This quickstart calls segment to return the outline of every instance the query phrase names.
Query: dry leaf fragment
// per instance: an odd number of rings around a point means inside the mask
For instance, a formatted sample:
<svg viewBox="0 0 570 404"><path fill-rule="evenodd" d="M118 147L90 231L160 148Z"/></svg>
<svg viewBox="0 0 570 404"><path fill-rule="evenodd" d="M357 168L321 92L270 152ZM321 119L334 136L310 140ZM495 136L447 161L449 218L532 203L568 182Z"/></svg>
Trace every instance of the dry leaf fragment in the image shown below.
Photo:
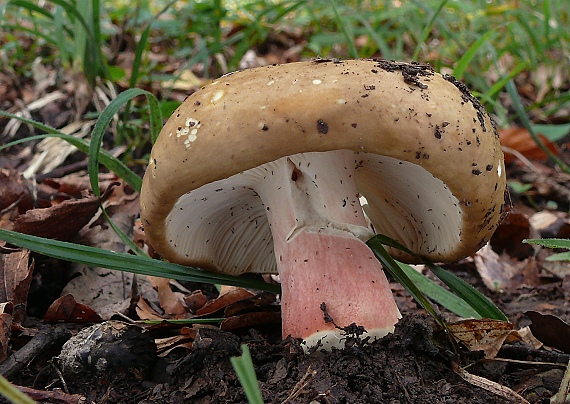
<svg viewBox="0 0 570 404"><path fill-rule="evenodd" d="M258 312L253 312L237 315L224 319L220 325L220 329L227 331L231 331L239 329L244 329L262 326L272 324L281 324L281 316L280 312L274 311L256 311Z"/></svg>
<svg viewBox="0 0 570 404"><path fill-rule="evenodd" d="M193 343L197 333L196 329L188 327L182 327L180 334L170 337L155 339L155 342L157 346L158 357L164 357L166 356L175 349L179 348L192 349Z"/></svg>
<svg viewBox="0 0 570 404"><path fill-rule="evenodd" d="M503 321L487 319L479 320L466 320L448 324L448 328L452 335L456 340L464 345L471 351L484 351L486 359L491 359L495 357L507 337L513 331L513 324Z"/></svg>
<svg viewBox="0 0 570 404"><path fill-rule="evenodd" d="M137 303L135 310L139 319L144 320L162 320L165 318L157 312L157 311L153 309L146 299L140 298Z"/></svg>
<svg viewBox="0 0 570 404"><path fill-rule="evenodd" d="M182 294L173 291L170 286L170 279L165 278L150 276L148 278L155 289L158 293L159 302L161 307L167 315L179 315L188 313L188 309L186 308Z"/></svg>
<svg viewBox="0 0 570 404"><path fill-rule="evenodd" d="M56 240L69 241L78 233L80 229L88 223L95 214L99 208L101 198L93 196L88 198L76 200L67 200L53 207L30 210L16 219L14 225L14 231Z"/></svg>
<svg viewBox="0 0 570 404"><path fill-rule="evenodd" d="M0 170L0 212L14 204L22 205L26 206L25 210L30 208L32 204L31 194L23 178L17 171L4 168Z"/></svg>
<svg viewBox="0 0 570 404"><path fill-rule="evenodd" d="M488 391L508 400L513 403L529 404L529 402L521 396L511 389L498 383L476 375L471 374L460 367L457 363L453 362L452 365L453 371L457 374L464 380L471 384L482 388Z"/></svg>
<svg viewBox="0 0 570 404"><path fill-rule="evenodd" d="M501 291L506 288L514 277L520 273L520 269L494 252L492 248L488 244L475 254L474 261L477 271L486 287L492 291Z"/></svg>
<svg viewBox="0 0 570 404"><path fill-rule="evenodd" d="M77 302L70 293L55 300L48 309L44 317L44 323L51 323L62 322L71 323L96 323L102 320L96 312L88 306Z"/></svg>
<svg viewBox="0 0 570 404"><path fill-rule="evenodd" d="M11 334L13 307L13 305L12 302L0 303L0 364L7 358L8 346Z"/></svg>
<svg viewBox="0 0 570 404"><path fill-rule="evenodd" d="M201 308L197 310L196 314L202 316L206 315L211 314L226 307L231 304L243 299L249 298L255 295L251 292L250 292L243 288L237 287L230 287L221 293L219 297L207 303Z"/></svg>
<svg viewBox="0 0 570 404"><path fill-rule="evenodd" d="M30 252L27 250L21 250L6 254L0 255L0 302L12 302L14 308L13 313L14 317L13 321L19 324L25 319L27 299L32 277L34 265L29 263L29 258Z"/></svg>
<svg viewBox="0 0 570 404"><path fill-rule="evenodd" d="M528 311L524 313L532 321L530 328L535 337L546 345L560 350L566 353L570 353L570 325L554 315L544 315L535 311Z"/></svg>
<svg viewBox="0 0 570 404"><path fill-rule="evenodd" d="M500 141L502 145L519 152L526 158L538 161L546 160L548 157L545 152L541 150L525 128L515 127L499 130ZM539 134L539 138L547 148L555 154L559 153L557 145L551 142L543 135ZM512 162L515 158L506 149L505 154L505 162L508 163Z"/></svg>
<svg viewBox="0 0 570 404"><path fill-rule="evenodd" d="M187 294L184 298L185 303L189 310L194 313L199 309L203 307L208 301L208 299L201 290L197 290L188 295Z"/></svg>

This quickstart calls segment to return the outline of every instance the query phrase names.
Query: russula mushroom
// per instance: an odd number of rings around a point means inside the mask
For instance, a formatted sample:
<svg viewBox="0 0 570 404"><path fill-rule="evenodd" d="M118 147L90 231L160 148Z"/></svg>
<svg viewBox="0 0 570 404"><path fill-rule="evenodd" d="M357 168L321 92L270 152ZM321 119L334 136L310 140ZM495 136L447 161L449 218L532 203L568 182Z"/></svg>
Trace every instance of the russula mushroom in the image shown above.
<svg viewBox="0 0 570 404"><path fill-rule="evenodd" d="M149 242L162 256L171 261L236 275L246 272L279 273L282 284L282 335L303 338L309 347L321 341L325 348L343 345L340 331L323 319L322 302L335 323L342 327L355 323L364 327L368 336L378 338L391 331L400 316L382 268L364 242L377 232L394 238L420 256L436 261L454 261L473 253L487 241L498 224L504 200L505 176L503 158L494 124L479 102L454 78L438 74L425 65L373 60L321 60L255 68L226 75L190 95L168 120L152 150L141 193L141 217ZM402 251L390 250L397 259L410 260Z"/></svg>

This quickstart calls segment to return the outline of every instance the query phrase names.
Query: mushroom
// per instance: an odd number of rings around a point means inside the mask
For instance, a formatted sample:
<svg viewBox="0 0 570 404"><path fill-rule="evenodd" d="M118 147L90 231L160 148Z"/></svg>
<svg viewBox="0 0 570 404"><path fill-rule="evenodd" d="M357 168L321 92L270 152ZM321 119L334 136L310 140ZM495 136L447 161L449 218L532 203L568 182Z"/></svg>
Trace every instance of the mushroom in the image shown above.
<svg viewBox="0 0 570 404"><path fill-rule="evenodd" d="M363 337L379 338L392 331L400 316L384 272L365 242L377 232L397 240L418 255L434 261L455 261L473 253L486 243L500 221L505 188L504 159L493 122L480 103L453 77L440 75L427 65L375 60L317 60L249 69L223 76L190 95L167 121L153 148L141 191L141 219L150 244L167 260L228 274L257 273L279 273L282 286L282 334L303 339L307 345L343 346L342 332L335 328L357 323L367 330ZM410 262L414 258L392 248L393 257ZM324 321L322 302L335 323Z"/></svg>

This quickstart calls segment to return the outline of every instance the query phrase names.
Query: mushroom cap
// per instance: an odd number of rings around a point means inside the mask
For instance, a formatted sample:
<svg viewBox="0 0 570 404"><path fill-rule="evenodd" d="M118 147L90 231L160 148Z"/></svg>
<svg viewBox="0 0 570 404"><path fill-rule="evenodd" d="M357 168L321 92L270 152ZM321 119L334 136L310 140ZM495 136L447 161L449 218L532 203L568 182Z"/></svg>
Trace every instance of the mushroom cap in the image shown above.
<svg viewBox="0 0 570 404"><path fill-rule="evenodd" d="M449 76L443 76L426 65L378 60L317 60L256 68L226 75L205 86L188 97L167 121L152 150L141 193L141 219L150 244L166 259L188 265L196 265L217 271L226 271L205 254L196 259L177 246L168 233L169 225L185 218L173 211L180 198L207 184L227 179L245 171L287 156L303 153L349 150L369 160L371 155L382 157L364 170L371 177L357 179L359 191L369 203L365 211L376 231L398 240L419 255L435 261L455 261L473 253L488 241L500 221L506 184L503 156L495 127L489 115L463 84ZM454 240L442 251L425 239L446 222L446 210L455 218ZM423 202L425 189L422 185L428 177L441 182L441 188ZM239 267L232 272L275 272L275 264L255 268L248 265ZM446 200L436 219L420 216L437 207L439 194ZM403 196L394 200L382 191L399 186ZM390 250L396 258L412 263L412 258L397 250ZM381 166L389 166L390 179L382 179ZM398 166L407 167L401 171L414 178L406 180L398 175ZM398 216L395 225L385 213ZM411 236L400 233L411 229Z"/></svg>

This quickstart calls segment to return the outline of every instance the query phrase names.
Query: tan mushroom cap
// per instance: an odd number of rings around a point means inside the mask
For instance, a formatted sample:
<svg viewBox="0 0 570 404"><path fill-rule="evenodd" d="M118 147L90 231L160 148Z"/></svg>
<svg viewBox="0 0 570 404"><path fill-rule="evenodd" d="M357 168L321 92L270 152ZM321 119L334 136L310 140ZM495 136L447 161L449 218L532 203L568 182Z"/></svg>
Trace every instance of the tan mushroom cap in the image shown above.
<svg viewBox="0 0 570 404"><path fill-rule="evenodd" d="M419 254L436 261L454 261L473 253L489 239L500 221L506 183L503 156L494 125L482 106L463 85L451 77L444 77L427 66L378 60L356 60L332 61L318 60L250 69L223 76L189 96L166 123L152 151L141 194L141 219L151 245L168 260L190 265L202 265L214 270L221 270L204 260L197 262L176 248L167 238L167 218L180 197L202 186L284 157L301 153L349 150L365 155L380 155L407 166L411 164L441 181L455 200L453 204L460 218L457 242L443 253L432 246L426 249L420 241L409 247ZM398 232L377 222L373 211L367 212L376 232L398 239ZM395 256L404 260L408 257L393 250ZM421 223L417 237L423 238ZM364 194L372 206L371 196ZM244 267L237 273L253 269ZM382 204L372 208L382 210Z"/></svg>

